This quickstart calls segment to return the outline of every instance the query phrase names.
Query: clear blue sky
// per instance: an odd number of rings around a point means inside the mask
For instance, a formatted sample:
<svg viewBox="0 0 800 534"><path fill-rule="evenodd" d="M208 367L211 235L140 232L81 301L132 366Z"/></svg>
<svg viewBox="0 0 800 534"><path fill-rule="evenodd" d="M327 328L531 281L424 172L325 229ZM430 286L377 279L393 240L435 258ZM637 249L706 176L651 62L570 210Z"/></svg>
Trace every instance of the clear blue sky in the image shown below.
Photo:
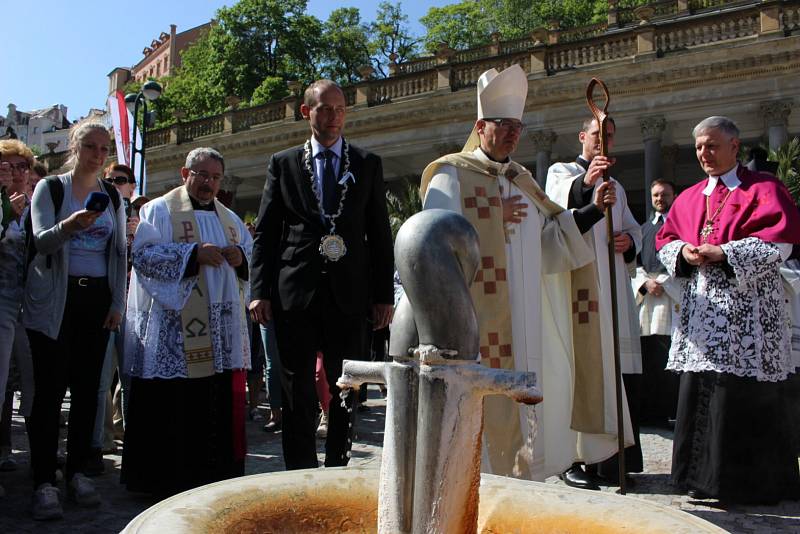
<svg viewBox="0 0 800 534"><path fill-rule="evenodd" d="M104 108L108 90L107 74L117 66L131 67L142 58L141 50L162 32L169 32L169 24L176 24L179 32L204 23L211 19L219 7L233 5L236 0L142 0L129 2L90 0L5 0L0 3L4 52L0 56L0 115L6 116L8 103L14 103L21 112L61 104L68 106L68 119L74 120L86 114L91 107ZM378 0L308 0L308 12L324 21L336 7L359 7L363 20L374 20ZM402 0L403 11L408 15L410 28L418 35L424 32L418 20L430 7L451 4L458 0Z"/></svg>

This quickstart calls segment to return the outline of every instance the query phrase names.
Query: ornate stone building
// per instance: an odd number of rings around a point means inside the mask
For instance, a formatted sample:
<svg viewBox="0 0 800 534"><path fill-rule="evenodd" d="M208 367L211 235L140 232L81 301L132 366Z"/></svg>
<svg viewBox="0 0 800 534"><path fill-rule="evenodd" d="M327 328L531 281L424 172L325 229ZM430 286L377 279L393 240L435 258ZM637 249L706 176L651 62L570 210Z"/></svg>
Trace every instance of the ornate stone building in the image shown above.
<svg viewBox="0 0 800 534"><path fill-rule="evenodd" d="M686 186L702 176L695 158L691 130L696 123L709 115L727 115L739 124L745 145L765 144L774 148L800 132L800 112L794 110L800 102L800 0L769 1L662 0L635 10L620 9L612 0L607 23L560 32L556 24L516 41L503 41L497 35L488 46L457 52L444 47L434 56L392 66L388 79L365 78L361 83L345 88L349 109L346 128L348 139L383 156L386 180L418 179L425 165L442 154L458 150L469 134L476 114L475 82L483 71L519 63L529 74L529 93L524 119L527 129L514 158L535 170L537 179L543 179L550 161L575 159L579 149L577 133L588 112L584 90L592 76L604 80L611 93L610 113L617 123L615 176L625 185L635 215L642 221L649 203L646 192L651 180L662 177ZM295 97L248 109L231 109L224 114L181 123L148 133L149 195L159 194L178 183L178 171L188 150L205 144L218 148L226 156L227 189L234 194L237 212L257 211L270 154L303 142L309 134L308 125L297 117L300 88L295 88Z"/></svg>
<svg viewBox="0 0 800 534"><path fill-rule="evenodd" d="M162 32L157 38L152 40L149 46L145 46L142 51L143 57L133 68L117 67L108 74L109 80L109 93L119 90L130 81L143 82L151 78L160 78L168 75L182 63L180 53L187 48L210 28L213 22L209 22L179 33L175 24L170 24L170 33Z"/></svg>

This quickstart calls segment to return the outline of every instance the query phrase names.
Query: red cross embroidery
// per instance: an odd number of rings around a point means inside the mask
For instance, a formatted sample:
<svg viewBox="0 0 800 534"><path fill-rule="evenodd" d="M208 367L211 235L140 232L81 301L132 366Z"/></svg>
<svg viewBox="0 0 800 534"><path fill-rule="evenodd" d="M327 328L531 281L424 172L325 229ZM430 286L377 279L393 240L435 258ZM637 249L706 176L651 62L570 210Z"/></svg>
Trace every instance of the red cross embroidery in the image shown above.
<svg viewBox="0 0 800 534"><path fill-rule="evenodd" d="M480 346L479 350L482 360L488 362L488 366L492 368L501 368L501 358L507 358L512 356L512 348L511 344L500 344L499 338L499 334L495 332L490 332L488 335L488 345Z"/></svg>
<svg viewBox="0 0 800 534"><path fill-rule="evenodd" d="M481 186L476 186L474 189L474 196L464 198L464 205L465 209L477 209L479 219L488 219L490 216L490 207L501 207L501 201L499 196L488 197L487 194L486 188Z"/></svg>
<svg viewBox="0 0 800 534"><path fill-rule="evenodd" d="M194 238L193 229L193 224L189 221L183 221L182 223L184 234L178 238L178 241L188 243Z"/></svg>
<svg viewBox="0 0 800 534"><path fill-rule="evenodd" d="M497 282L504 282L507 280L506 269L502 268L495 268L495 265L493 257L481 257L481 267L476 274L474 282L483 284L483 288L484 294L496 294Z"/></svg>
<svg viewBox="0 0 800 534"><path fill-rule="evenodd" d="M598 302L593 300L589 300L589 289L579 289L577 293L577 301L572 302L572 313L578 315L578 324L584 324L589 322L589 312L598 312Z"/></svg>

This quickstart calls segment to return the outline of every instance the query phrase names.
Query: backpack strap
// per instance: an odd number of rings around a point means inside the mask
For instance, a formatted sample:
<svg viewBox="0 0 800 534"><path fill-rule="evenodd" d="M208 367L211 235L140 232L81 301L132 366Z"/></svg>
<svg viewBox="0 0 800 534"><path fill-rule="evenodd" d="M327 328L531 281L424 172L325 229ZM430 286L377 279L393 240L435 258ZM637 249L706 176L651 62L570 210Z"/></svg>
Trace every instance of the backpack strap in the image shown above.
<svg viewBox="0 0 800 534"><path fill-rule="evenodd" d="M119 192L113 184L101 179L101 182L105 191L109 196L113 205L115 213L119 207L121 202Z"/></svg>
<svg viewBox="0 0 800 534"><path fill-rule="evenodd" d="M23 222L25 233L25 267L23 271L23 281L27 279L27 274L28 268L37 253L32 227L32 218L30 206ZM63 183L59 180L58 176L51 176L44 178L45 179L54 209L54 213L57 217L63 203L64 195L64 190ZM47 255L46 264L49 269L52 265L52 255Z"/></svg>

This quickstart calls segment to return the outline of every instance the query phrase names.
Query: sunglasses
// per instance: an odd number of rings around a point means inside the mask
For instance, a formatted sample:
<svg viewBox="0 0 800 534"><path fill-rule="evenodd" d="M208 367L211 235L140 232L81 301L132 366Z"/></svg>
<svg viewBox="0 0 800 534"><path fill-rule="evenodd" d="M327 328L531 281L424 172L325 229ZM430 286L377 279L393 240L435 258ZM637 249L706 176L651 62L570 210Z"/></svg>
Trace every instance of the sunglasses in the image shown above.
<svg viewBox="0 0 800 534"><path fill-rule="evenodd" d="M125 176L119 175L121 176L115 176L105 177L105 181L112 183L116 185L123 185L127 183L136 185L136 179Z"/></svg>
<svg viewBox="0 0 800 534"><path fill-rule="evenodd" d="M15 164L8 162L2 162L2 166L8 168L10 172L17 171L18 173L22 173L30 170L30 165L26 162L22 162Z"/></svg>

